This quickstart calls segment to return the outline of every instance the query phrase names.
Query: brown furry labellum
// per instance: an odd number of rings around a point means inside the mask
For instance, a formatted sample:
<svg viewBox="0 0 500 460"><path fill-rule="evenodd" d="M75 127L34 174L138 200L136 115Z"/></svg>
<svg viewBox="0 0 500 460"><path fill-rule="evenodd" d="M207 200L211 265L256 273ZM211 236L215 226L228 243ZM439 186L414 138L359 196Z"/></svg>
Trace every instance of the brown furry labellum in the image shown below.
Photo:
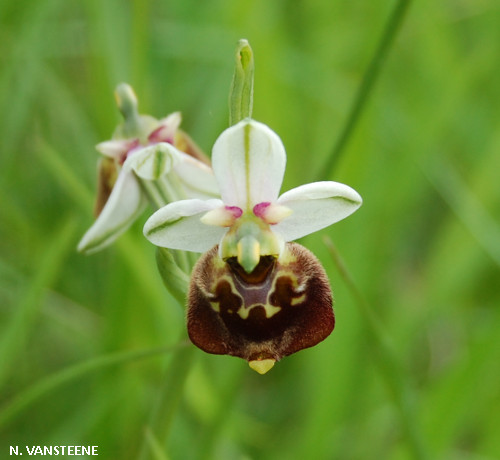
<svg viewBox="0 0 500 460"><path fill-rule="evenodd" d="M209 353L237 356L250 362L277 361L286 356L319 343L331 333L335 324L332 295L327 275L317 258L304 247L296 243L287 243L280 257L262 256L258 265L250 274L246 273L233 257L224 262L218 255L218 245L202 256L194 268L189 291L187 320L190 339L196 346Z"/></svg>

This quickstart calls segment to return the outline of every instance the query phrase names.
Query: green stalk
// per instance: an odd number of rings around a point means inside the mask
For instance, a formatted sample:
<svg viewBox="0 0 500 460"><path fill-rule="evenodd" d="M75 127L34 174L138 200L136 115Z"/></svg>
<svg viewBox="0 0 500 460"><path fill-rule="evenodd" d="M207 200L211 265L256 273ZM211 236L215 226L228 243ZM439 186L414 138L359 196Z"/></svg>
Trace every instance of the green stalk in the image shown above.
<svg viewBox="0 0 500 460"><path fill-rule="evenodd" d="M169 460L169 458L165 452L161 444L149 427L145 428L145 435L149 448L151 452L151 456L153 460Z"/></svg>
<svg viewBox="0 0 500 460"><path fill-rule="evenodd" d="M165 373L164 379L158 395L156 404L152 407L149 420L139 453L139 460L152 459L157 460L160 446L165 449L172 423L183 393L183 388L195 357L196 348L191 345L174 356ZM175 251L184 256L187 270L181 269L171 251L165 248L158 248L156 254L158 269L166 287L179 303L184 306L189 284L189 276L185 273L191 273L193 264L184 251Z"/></svg>
<svg viewBox="0 0 500 460"><path fill-rule="evenodd" d="M225 375L226 376L224 388L219 390L225 395L219 399L219 404L203 435L198 439L198 455L195 457L201 460L210 460L217 457L215 452L217 443L222 433L228 422L228 416L235 406L238 398L241 392L243 378L248 375L247 372L248 368L243 366L238 366L230 369Z"/></svg>
<svg viewBox="0 0 500 460"><path fill-rule="evenodd" d="M151 54L143 51L151 48L151 30L150 22L152 5L150 0L133 0L131 7L132 12L131 17L131 30L130 34L131 40L131 57L130 57L132 73L132 79L135 87L144 90L146 77L149 73L150 66L148 61Z"/></svg>
<svg viewBox="0 0 500 460"><path fill-rule="evenodd" d="M183 393L183 388L194 360L196 349L192 345L174 356L166 371L162 386L157 397L158 401L152 408L149 421L147 426L139 453L139 460L151 459L156 460L161 446L165 449L172 423ZM185 301L189 285L189 276L185 273L191 273L193 265L185 251L175 251L185 256L186 270L181 269L176 261L175 254L165 248L158 248L156 254L158 269L165 286L181 305L185 305Z"/></svg>
<svg viewBox="0 0 500 460"><path fill-rule="evenodd" d="M152 408L149 421L145 429L144 437L138 459L143 460L157 458L158 444L165 450L171 426L183 394L184 385L196 355L196 349L192 345L182 350L173 357L172 361L166 370L162 385L159 391L157 401ZM151 438L158 440L154 447L151 444Z"/></svg>
<svg viewBox="0 0 500 460"><path fill-rule="evenodd" d="M229 125L231 126L246 118L250 118L252 114L253 100L254 71L254 60L252 50L247 40L241 39L238 44L236 54L235 69L231 86L229 100Z"/></svg>
<svg viewBox="0 0 500 460"><path fill-rule="evenodd" d="M417 415L415 408L415 396L411 384L406 376L399 359L380 322L374 314L372 309L357 287L353 278L349 272L338 251L329 237L325 237L324 242L339 272L355 300L366 326L368 337L374 348L378 366L399 412L401 422L412 457L416 460L426 460L430 458L424 446L420 430L416 423Z"/></svg>
<svg viewBox="0 0 500 460"><path fill-rule="evenodd" d="M370 94L376 82L384 62L400 27L403 22L411 0L398 0L385 28L376 50L364 74L347 119L330 155L327 158L325 162L319 169L315 177L320 180L331 175L339 162L365 108Z"/></svg>
<svg viewBox="0 0 500 460"><path fill-rule="evenodd" d="M157 403L152 407L149 422L145 429L144 436L139 452L139 459L158 459L166 445L173 420L183 393L183 388L195 356L195 348L191 346L174 356L166 371L164 379L157 398ZM194 263L185 251L172 251L166 248L157 248L156 259L159 272L166 288L181 305L185 305L189 282L189 274L192 270ZM164 177L156 181L147 181L139 179L143 189L154 207L159 208L171 202L184 198L175 194L175 187L171 187Z"/></svg>

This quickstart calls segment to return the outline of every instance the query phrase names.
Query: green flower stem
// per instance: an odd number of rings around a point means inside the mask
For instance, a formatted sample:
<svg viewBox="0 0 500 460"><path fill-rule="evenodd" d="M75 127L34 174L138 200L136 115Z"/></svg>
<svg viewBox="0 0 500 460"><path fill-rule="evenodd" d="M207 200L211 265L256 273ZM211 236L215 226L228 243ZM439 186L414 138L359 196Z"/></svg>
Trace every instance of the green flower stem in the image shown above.
<svg viewBox="0 0 500 460"><path fill-rule="evenodd" d="M159 391L158 400L153 406L140 451L139 460L154 459L158 457L155 454L156 448L152 448L150 440L154 438L164 449L166 445L173 420L183 394L184 385L192 365L196 356L196 350L193 345L182 350L174 356L166 371L162 386Z"/></svg>
<svg viewBox="0 0 500 460"><path fill-rule="evenodd" d="M88 375L93 372L110 367L164 354L179 351L188 347L189 343L185 340L175 345L163 347L139 350L109 353L105 355L99 356L66 368L42 379L30 387L14 396L0 411L0 429L8 423L40 399L63 386Z"/></svg>
<svg viewBox="0 0 500 460"><path fill-rule="evenodd" d="M168 437L170 427L182 395L182 390L193 360L195 348L191 346L175 355L167 370L163 383L158 396L158 401L152 408L149 422L147 426L139 453L139 459L157 459L161 458L162 449ZM187 292L189 284L189 278L193 265L186 251L173 251L163 248L158 248L156 257L158 269L166 287L181 306L185 305ZM144 192L153 208L159 209L171 202L186 198L182 193L180 185L172 174L167 177L163 176L156 180L145 180L136 176Z"/></svg>
<svg viewBox="0 0 500 460"><path fill-rule="evenodd" d="M253 101L254 69L254 60L252 50L247 40L241 39L238 44L236 51L236 56L235 69L230 91L229 102L229 125L231 126L246 118L251 117L252 113Z"/></svg>
<svg viewBox="0 0 500 460"><path fill-rule="evenodd" d="M131 25L131 29L130 33L131 41L131 51L130 55L132 75L131 79L137 88L143 88L147 87L146 81L148 76L150 76L149 70L150 66L150 53L143 52L150 47L152 31L150 24L150 20L152 12L152 1L148 0L132 0Z"/></svg>
<svg viewBox="0 0 500 460"><path fill-rule="evenodd" d="M162 449L165 445L176 410L181 397L185 381L189 373L194 356L195 348L191 346L175 355L166 372L163 384L157 397L158 401L152 408L149 422L145 429L144 436L139 452L139 459L151 459L156 460L161 458ZM156 255L158 269L166 288L178 302L181 306L185 306L190 274L194 264L185 251L174 251L164 248L158 248ZM145 194L154 208L158 209L172 202L185 198L179 191L181 190L180 184L170 182L171 177L164 176L154 181L145 180L137 177Z"/></svg>
<svg viewBox="0 0 500 460"><path fill-rule="evenodd" d="M368 334L376 352L378 366L384 378L400 414L401 423L407 438L408 446L411 451L412 457L416 460L426 460L430 458L424 446L420 430L416 422L415 397L411 384L406 377L399 359L381 324L373 313L373 310L358 289L354 280L333 243L329 237L325 237L324 242L340 274L354 298L364 320Z"/></svg>
<svg viewBox="0 0 500 460"><path fill-rule="evenodd" d="M145 430L145 435L151 454L151 458L154 460L169 460L169 458L166 454L161 444L152 431L148 426Z"/></svg>
<svg viewBox="0 0 500 460"><path fill-rule="evenodd" d="M327 158L325 162L319 169L315 177L320 180L331 175L339 161L355 129L373 88L376 82L385 59L393 43L410 4L412 0L398 0L385 28L376 50L363 76L361 84L359 87L349 114L339 137L335 144L331 154Z"/></svg>
<svg viewBox="0 0 500 460"><path fill-rule="evenodd" d="M171 425L183 392L183 388L194 358L196 349L192 345L174 357L165 374L163 384L159 391L157 403L152 408L149 422L146 427L142 444L139 453L139 459L158 459L162 448L164 448L167 441ZM184 307L189 284L189 276L195 261L184 251L174 251L164 248L157 248L156 258L158 269L165 286L177 301ZM161 178L157 181L140 181L153 206L159 208L169 202L184 198L174 191L182 189L175 184L169 184L166 178Z"/></svg>
<svg viewBox="0 0 500 460"><path fill-rule="evenodd" d="M165 447L172 422L183 392L183 388L195 357L196 347L191 346L174 357L165 374L163 385L160 389L157 403L152 407L150 418L139 453L139 460L152 459L157 459L158 444ZM159 271L166 287L181 305L185 305L187 291L189 286L189 276L185 273L191 273L194 263L184 251L174 251L186 256L188 271L183 271L178 265L170 250L163 248L157 248L157 262ZM152 439L159 442L151 443Z"/></svg>
<svg viewBox="0 0 500 460"><path fill-rule="evenodd" d="M217 442L220 438L228 422L228 416L234 409L238 398L241 393L241 389L244 385L243 380L248 377L248 368L241 366L230 369L225 375L225 384L223 390L223 397L219 398L219 405L204 434L199 438L198 443L199 460L208 460L217 458L216 451Z"/></svg>

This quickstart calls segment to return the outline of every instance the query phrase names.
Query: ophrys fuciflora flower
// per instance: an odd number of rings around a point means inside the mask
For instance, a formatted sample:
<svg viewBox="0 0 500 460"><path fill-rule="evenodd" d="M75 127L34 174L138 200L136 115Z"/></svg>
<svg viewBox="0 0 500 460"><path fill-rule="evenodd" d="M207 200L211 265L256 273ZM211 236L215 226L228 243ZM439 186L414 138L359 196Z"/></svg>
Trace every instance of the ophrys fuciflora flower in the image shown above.
<svg viewBox="0 0 500 460"><path fill-rule="evenodd" d="M280 359L302 349L316 345L330 334L335 325L331 290L326 273L316 257L302 246L291 241L326 227L350 215L362 204L361 196L347 185L329 181L306 184L279 195L286 164L286 154L280 137L266 125L247 118L224 131L213 146L212 165L222 199L192 199L173 202L156 211L145 224L144 233L149 240L161 247L205 253L194 266L188 296L188 333L193 343L206 352L236 356L247 360L253 369L264 374Z"/></svg>

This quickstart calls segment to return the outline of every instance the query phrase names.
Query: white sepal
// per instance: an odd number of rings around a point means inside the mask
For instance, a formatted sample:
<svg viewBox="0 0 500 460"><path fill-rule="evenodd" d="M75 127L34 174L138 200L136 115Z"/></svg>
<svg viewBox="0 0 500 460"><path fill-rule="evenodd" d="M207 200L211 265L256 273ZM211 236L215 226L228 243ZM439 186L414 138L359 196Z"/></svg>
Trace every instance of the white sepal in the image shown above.
<svg viewBox="0 0 500 460"><path fill-rule="evenodd" d="M250 210L257 204L264 201L272 202L277 199L282 182L286 163L286 155L284 147L278 135L265 125L250 119L245 119L224 131L215 142L212 155L213 169L219 185L222 199L227 206L237 206L245 210Z"/></svg>
<svg viewBox="0 0 500 460"><path fill-rule="evenodd" d="M181 161L175 164L173 170L177 175L185 189L187 196L194 198L211 198L220 196L218 187L212 168L200 161L180 151L182 157Z"/></svg>
<svg viewBox="0 0 500 460"><path fill-rule="evenodd" d="M198 252L205 252L219 242L227 229L216 226L210 226L201 222L200 218L207 212L213 209L223 206L222 201L217 199L206 200L191 199L189 200L183 200L171 203L156 211L147 221L144 227L144 235L154 244L161 247Z"/></svg>
<svg viewBox="0 0 500 460"><path fill-rule="evenodd" d="M361 206L362 200L359 194L349 186L340 183L324 181L303 185L285 192L277 201L278 205L283 205L292 210L292 214L273 227L273 231L281 234L286 241L291 241L317 231L335 223L350 215Z"/></svg>
<svg viewBox="0 0 500 460"><path fill-rule="evenodd" d="M86 253L92 253L102 249L110 244L129 228L146 206L146 201L135 176L133 172L123 167L119 175L107 202L99 216L89 230L85 233L78 246L78 251Z"/></svg>

